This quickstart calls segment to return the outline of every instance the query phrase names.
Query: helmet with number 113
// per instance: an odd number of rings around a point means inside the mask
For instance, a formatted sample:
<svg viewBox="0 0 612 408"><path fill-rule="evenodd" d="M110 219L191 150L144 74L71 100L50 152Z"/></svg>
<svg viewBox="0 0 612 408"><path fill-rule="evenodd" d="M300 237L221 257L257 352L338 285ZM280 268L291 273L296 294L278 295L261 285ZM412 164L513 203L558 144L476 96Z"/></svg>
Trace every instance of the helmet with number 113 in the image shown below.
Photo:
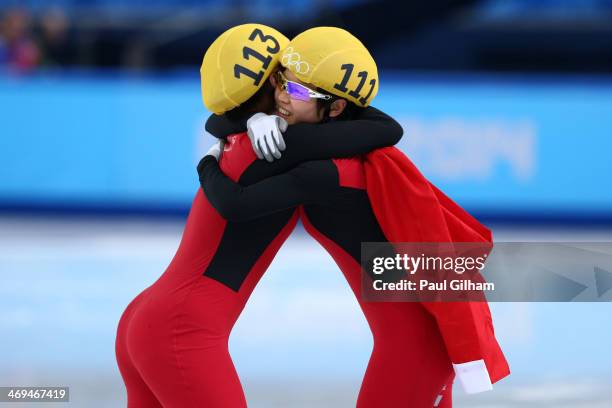
<svg viewBox="0 0 612 408"><path fill-rule="evenodd" d="M240 105L253 96L261 87L278 65L281 51L286 47L289 42L288 38L274 28L260 24L242 24L229 29L220 35L210 46L204 56L200 71L202 95L203 102L207 109L214 113L219 115Z"/></svg>

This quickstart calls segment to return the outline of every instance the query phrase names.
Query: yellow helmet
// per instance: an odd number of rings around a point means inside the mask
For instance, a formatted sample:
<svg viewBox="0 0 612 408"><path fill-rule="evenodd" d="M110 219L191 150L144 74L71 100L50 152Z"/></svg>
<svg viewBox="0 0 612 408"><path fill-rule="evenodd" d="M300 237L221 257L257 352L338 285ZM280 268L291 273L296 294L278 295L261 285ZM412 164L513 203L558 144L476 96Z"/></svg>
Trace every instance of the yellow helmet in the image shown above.
<svg viewBox="0 0 612 408"><path fill-rule="evenodd" d="M345 30L334 27L317 27L305 31L295 37L283 51L281 58L281 64L295 74L297 78L306 83L310 83L330 93L347 99L362 107L368 106L374 98L378 90L378 75L376 63L364 45L355 37Z"/></svg>
<svg viewBox="0 0 612 408"><path fill-rule="evenodd" d="M229 29L219 36L210 46L204 56L200 71L202 96L205 107L216 114L221 114L242 104L257 92L278 64L280 51L284 49L289 42L288 38L273 28L260 24L243 24Z"/></svg>

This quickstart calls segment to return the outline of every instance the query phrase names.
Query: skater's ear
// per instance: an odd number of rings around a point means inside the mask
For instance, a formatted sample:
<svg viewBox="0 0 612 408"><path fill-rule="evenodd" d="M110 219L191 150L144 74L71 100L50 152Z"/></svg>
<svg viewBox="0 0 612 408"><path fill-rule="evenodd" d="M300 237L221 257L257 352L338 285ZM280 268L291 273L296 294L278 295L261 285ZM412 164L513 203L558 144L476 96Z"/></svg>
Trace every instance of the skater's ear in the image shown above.
<svg viewBox="0 0 612 408"><path fill-rule="evenodd" d="M347 101L344 99L337 99L331 104L329 112L329 117L332 118L338 117L343 112L347 105Z"/></svg>

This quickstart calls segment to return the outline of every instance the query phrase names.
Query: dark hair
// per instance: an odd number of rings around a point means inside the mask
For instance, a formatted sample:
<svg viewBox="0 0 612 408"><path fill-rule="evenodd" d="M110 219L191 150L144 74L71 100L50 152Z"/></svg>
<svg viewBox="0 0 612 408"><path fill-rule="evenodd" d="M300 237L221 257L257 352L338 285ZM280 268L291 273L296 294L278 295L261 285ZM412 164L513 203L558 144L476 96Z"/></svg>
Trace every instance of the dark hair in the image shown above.
<svg viewBox="0 0 612 408"><path fill-rule="evenodd" d="M329 114L331 110L331 105L337 100L342 99L346 99L331 94L332 98L327 100L321 99L317 99L317 108L319 111L323 110L323 118L321 123L326 123L326 122L342 120L350 120L355 118L359 116L363 108L359 107L355 104L347 100L346 108L338 116L334 117L330 117ZM321 93L330 94L324 90L317 88L317 91Z"/></svg>
<svg viewBox="0 0 612 408"><path fill-rule="evenodd" d="M244 122L257 112L270 112L274 105L274 90L269 80L266 78L264 83L254 95L242 104L226 112L225 114L230 121L235 122Z"/></svg>

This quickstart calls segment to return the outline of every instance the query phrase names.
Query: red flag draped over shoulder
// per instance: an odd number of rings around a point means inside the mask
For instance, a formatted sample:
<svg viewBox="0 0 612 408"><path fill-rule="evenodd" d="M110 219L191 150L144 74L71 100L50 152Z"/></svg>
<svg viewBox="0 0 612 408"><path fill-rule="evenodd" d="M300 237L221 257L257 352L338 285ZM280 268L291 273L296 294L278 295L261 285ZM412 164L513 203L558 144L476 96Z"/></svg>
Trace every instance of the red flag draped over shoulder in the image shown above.
<svg viewBox="0 0 612 408"><path fill-rule="evenodd" d="M391 242L475 242L492 243L492 235L490 230L484 226L428 181L405 155L394 146L374 151L364 157L367 192L375 215L387 239ZM451 360L455 364L484 359L492 384L508 375L510 371L506 360L495 337L490 311L487 302L422 302L423 306L435 317Z"/></svg>

